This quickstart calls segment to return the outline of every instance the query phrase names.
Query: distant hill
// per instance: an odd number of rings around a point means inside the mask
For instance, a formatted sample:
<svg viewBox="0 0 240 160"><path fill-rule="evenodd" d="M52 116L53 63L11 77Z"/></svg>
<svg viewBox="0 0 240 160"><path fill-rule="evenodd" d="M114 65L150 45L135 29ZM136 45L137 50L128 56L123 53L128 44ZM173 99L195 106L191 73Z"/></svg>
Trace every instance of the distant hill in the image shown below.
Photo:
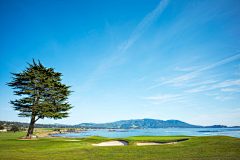
<svg viewBox="0 0 240 160"><path fill-rule="evenodd" d="M103 123L99 124L93 123L83 123L75 126L78 126L99 127L116 128L202 128L202 126L193 125L177 120L171 120L163 121L165 120L147 119L136 119L134 120L123 120L110 123Z"/></svg>
<svg viewBox="0 0 240 160"><path fill-rule="evenodd" d="M134 119L132 120L122 120L114 122L108 123L83 123L76 125L58 124L60 123L48 124L40 124L36 123L34 128L77 128L96 129L104 129L108 128L108 129L112 128L127 129L133 128L137 129L148 128L240 128L240 126L234 126L230 127L223 125L203 126L194 125L183 122L179 120L169 120L163 121L165 120L149 119ZM11 126L15 125L21 128L28 128L29 124L30 123L14 122L4 121L0 121L0 125L2 125L5 127L11 128Z"/></svg>

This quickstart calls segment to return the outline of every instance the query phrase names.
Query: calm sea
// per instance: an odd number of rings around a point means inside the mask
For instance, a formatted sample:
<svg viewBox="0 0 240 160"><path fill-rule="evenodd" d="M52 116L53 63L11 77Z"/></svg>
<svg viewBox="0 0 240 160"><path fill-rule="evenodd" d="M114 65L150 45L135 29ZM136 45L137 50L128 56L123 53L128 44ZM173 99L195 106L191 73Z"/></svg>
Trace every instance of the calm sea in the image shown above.
<svg viewBox="0 0 240 160"><path fill-rule="evenodd" d="M80 137L97 136L101 136L111 138L129 137L136 136L144 136L142 135L149 136L170 136L177 135L196 136L207 136L222 135L240 138L240 128L180 128L176 129L142 129L118 130L110 132L109 130L94 130L84 131L80 133L76 133L56 134L52 136L69 137Z"/></svg>

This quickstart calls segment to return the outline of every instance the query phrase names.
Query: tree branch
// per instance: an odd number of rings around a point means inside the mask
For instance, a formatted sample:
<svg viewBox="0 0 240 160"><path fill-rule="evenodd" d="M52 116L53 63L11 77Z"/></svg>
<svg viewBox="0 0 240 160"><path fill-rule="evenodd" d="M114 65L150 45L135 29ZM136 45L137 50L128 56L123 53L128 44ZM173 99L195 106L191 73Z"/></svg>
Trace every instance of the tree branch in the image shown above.
<svg viewBox="0 0 240 160"><path fill-rule="evenodd" d="M41 118L42 117L38 117L35 121L35 122Z"/></svg>

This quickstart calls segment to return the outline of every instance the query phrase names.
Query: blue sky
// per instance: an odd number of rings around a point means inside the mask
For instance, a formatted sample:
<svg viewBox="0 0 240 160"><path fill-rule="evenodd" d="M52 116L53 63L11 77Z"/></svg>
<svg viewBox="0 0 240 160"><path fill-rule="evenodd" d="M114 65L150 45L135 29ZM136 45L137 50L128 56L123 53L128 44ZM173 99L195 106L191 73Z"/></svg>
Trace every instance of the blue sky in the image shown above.
<svg viewBox="0 0 240 160"><path fill-rule="evenodd" d="M89 0L29 1L9 0L0 2L0 84L0 120L29 122L30 118L20 118L8 102L19 97L13 96L13 90L5 84L11 81L11 76L9 72L18 73L25 69L27 62L32 63L32 58L39 60L47 67L52 67L57 71L63 73L63 83L71 86L72 94L69 98L69 102L75 107L70 110L70 117L55 121L51 119L38 120L38 123L57 123L76 124L86 122L102 123L120 120L149 118L166 120L175 119L197 125L210 125L219 124L231 126L240 125L240 9L240 1L229 0L187 1L153 0L149 1L143 0L123 0L115 1L101 0L97 1Z"/></svg>

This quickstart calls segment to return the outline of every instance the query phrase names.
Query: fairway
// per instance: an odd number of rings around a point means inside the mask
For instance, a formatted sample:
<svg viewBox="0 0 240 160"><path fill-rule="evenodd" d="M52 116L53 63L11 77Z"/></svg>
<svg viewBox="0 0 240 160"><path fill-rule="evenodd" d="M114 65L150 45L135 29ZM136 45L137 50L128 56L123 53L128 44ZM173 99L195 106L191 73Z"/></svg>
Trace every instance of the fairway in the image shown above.
<svg viewBox="0 0 240 160"><path fill-rule="evenodd" d="M147 137L143 136L136 137L116 138L108 138L97 136L82 138L39 138L35 141L27 141L17 140L26 135L26 132L15 132L17 133L8 132L6 133L0 133L0 151L1 159L150 159L215 159L240 159L240 139L238 138L223 136L190 137L184 136L151 136ZM92 146L92 143L97 143L115 140L121 140L129 141L129 146L120 146L106 147ZM169 142L184 139L190 139L176 144L171 144L159 146L136 146L136 142L147 142L151 141L160 142ZM67 140L80 140L78 141L65 141Z"/></svg>

